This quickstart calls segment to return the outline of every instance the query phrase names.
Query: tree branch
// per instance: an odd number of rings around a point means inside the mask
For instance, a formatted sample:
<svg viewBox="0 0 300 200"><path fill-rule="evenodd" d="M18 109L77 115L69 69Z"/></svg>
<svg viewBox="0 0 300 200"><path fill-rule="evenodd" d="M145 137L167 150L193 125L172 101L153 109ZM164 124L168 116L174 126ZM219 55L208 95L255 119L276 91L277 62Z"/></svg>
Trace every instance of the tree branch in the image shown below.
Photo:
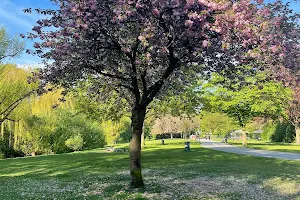
<svg viewBox="0 0 300 200"><path fill-rule="evenodd" d="M13 57L17 56L19 52L17 52L13 54L9 54L1 56L0 59L1 60L8 57Z"/></svg>
<svg viewBox="0 0 300 200"><path fill-rule="evenodd" d="M163 18L163 13L161 13L159 19L159 23L161 26L163 30L168 36L168 46L167 46L169 53L168 57L169 61L169 65L161 78L161 79L151 86L143 96L143 103L146 106L150 103L157 94L165 82L175 69L179 67L179 59L175 57L174 53L174 49L172 44L174 40L174 37L169 34L169 30Z"/></svg>
<svg viewBox="0 0 300 200"><path fill-rule="evenodd" d="M91 69L100 74L107 77L118 79L124 81L130 81L130 79L125 77L114 74L107 73L102 71L98 68L95 67L91 65L86 65L86 67Z"/></svg>
<svg viewBox="0 0 300 200"><path fill-rule="evenodd" d="M131 78L132 76L132 80L133 92L135 96L136 100L136 104L140 103L140 93L138 85L137 72L136 65L135 61L136 61L137 52L139 44L140 43L138 37L136 38L136 42L132 50L132 55L130 59L132 68L132 73L133 71Z"/></svg>
<svg viewBox="0 0 300 200"><path fill-rule="evenodd" d="M33 90L29 92L24 95L9 105L5 110L0 113L0 115L4 115L5 116L1 117L0 122L2 122L8 119L8 117L11 113L24 99L28 97L35 92L37 91L35 90Z"/></svg>

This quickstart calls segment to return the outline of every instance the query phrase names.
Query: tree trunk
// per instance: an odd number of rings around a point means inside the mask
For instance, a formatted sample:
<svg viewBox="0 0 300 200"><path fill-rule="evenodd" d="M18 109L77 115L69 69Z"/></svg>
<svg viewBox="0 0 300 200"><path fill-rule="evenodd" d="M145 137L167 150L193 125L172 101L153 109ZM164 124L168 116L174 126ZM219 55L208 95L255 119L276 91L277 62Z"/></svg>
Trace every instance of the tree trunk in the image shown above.
<svg viewBox="0 0 300 200"><path fill-rule="evenodd" d="M173 133L169 133L171 134L171 139L173 139Z"/></svg>
<svg viewBox="0 0 300 200"><path fill-rule="evenodd" d="M242 128L242 144L245 148L247 145L247 138L246 129L244 125Z"/></svg>
<svg viewBox="0 0 300 200"><path fill-rule="evenodd" d="M130 144L130 166L131 182L131 186L135 188L139 188L144 186L141 170L141 137L143 130L143 125L145 117L146 112L146 108L142 107L135 107L132 111L131 122L132 120L132 136Z"/></svg>
<svg viewBox="0 0 300 200"><path fill-rule="evenodd" d="M300 127L296 126L295 125L296 137L296 144L300 144Z"/></svg>

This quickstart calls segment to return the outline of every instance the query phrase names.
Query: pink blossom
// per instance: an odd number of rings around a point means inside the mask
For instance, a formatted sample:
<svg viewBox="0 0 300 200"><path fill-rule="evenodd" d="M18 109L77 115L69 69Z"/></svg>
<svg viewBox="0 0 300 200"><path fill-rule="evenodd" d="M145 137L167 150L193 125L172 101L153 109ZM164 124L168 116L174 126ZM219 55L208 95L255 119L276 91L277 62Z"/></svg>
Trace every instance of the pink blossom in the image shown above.
<svg viewBox="0 0 300 200"><path fill-rule="evenodd" d="M152 11L153 14L158 17L160 15L160 11L156 8L155 7Z"/></svg>
<svg viewBox="0 0 300 200"><path fill-rule="evenodd" d="M130 10L127 10L126 13L127 16L130 16L134 13Z"/></svg>
<svg viewBox="0 0 300 200"><path fill-rule="evenodd" d="M136 4L136 8L143 8L143 5L139 0Z"/></svg>
<svg viewBox="0 0 300 200"><path fill-rule="evenodd" d="M272 45L270 48L270 49L272 52L276 52L278 48L277 45Z"/></svg>
<svg viewBox="0 0 300 200"><path fill-rule="evenodd" d="M186 20L185 22L185 26L190 27L192 26L194 22L191 20Z"/></svg>
<svg viewBox="0 0 300 200"><path fill-rule="evenodd" d="M146 38L145 37L140 35L139 37L138 35L138 39L141 41L144 41Z"/></svg>
<svg viewBox="0 0 300 200"><path fill-rule="evenodd" d="M40 44L36 42L35 42L33 46L35 47L33 48L40 48Z"/></svg>
<svg viewBox="0 0 300 200"><path fill-rule="evenodd" d="M207 47L209 43L207 40L204 40L202 43L203 47Z"/></svg>
<svg viewBox="0 0 300 200"><path fill-rule="evenodd" d="M208 2L205 0L198 0L198 3L203 5L207 5Z"/></svg>
<svg viewBox="0 0 300 200"><path fill-rule="evenodd" d="M91 7L91 10L97 10L97 7L94 3Z"/></svg>
<svg viewBox="0 0 300 200"><path fill-rule="evenodd" d="M46 42L46 46L49 47L53 46L52 45L52 42L48 41L50 42Z"/></svg>
<svg viewBox="0 0 300 200"><path fill-rule="evenodd" d="M74 7L70 10L73 12L76 12L77 11L76 7Z"/></svg>

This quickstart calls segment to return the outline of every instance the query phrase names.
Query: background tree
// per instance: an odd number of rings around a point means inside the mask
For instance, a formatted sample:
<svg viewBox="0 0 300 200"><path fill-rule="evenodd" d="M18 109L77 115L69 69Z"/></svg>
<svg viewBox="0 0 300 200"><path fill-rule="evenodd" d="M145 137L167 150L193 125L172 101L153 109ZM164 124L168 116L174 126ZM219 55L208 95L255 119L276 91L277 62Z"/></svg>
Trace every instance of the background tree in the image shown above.
<svg viewBox="0 0 300 200"><path fill-rule="evenodd" d="M225 114L220 113L216 112L214 113L203 111L201 114L200 124L200 128L203 133L210 133L222 136L224 136L237 128L237 124L229 117Z"/></svg>
<svg viewBox="0 0 300 200"><path fill-rule="evenodd" d="M24 49L25 45L25 43L21 41L20 40L18 36L12 37L5 28L5 27L0 26L0 63L6 58L14 58L20 55Z"/></svg>
<svg viewBox="0 0 300 200"><path fill-rule="evenodd" d="M277 119L280 117L285 115L285 110L287 106L289 99L291 99L291 91L287 88L281 84L273 81L263 82L259 82L266 77L262 74L255 77L248 77L247 82L237 84L232 86L232 88L230 89L216 85L219 80L223 81L224 78L216 76L214 81L213 79L211 83L207 84L208 88L207 87L209 101L213 108L218 109L225 113L229 116L236 120L238 124L242 129L243 146L247 146L246 124L251 121L255 117L261 116L264 117L272 117ZM213 87L209 88L209 85Z"/></svg>
<svg viewBox="0 0 300 200"><path fill-rule="evenodd" d="M227 76L235 75L242 79L242 74L235 74L236 62L245 63L254 63L251 57L261 57L259 66L253 64L256 70L261 69L266 65L272 67L269 61L273 54L269 44L280 45L280 41L272 34L269 38L270 28L275 20L266 21L266 14L264 8L259 8L256 3L244 0L235 2L225 0L219 2L174 0L162 1L145 1L135 0L131 1L95 0L84 1L68 0L54 0L60 6L58 11L36 9L39 13L52 15L51 17L37 21L38 25L33 28L34 33L30 33L27 37L32 38L38 37L43 42L35 42L36 51L31 52L39 55L45 59L46 66L40 75L44 83L50 82L67 87L75 86L77 80L85 79L91 75L97 81L99 86L97 91L108 96L115 92L127 99L131 109L132 135L130 146L130 161L131 183L135 188L143 186L141 171L141 135L147 107L155 98L162 94L175 83L181 82L188 85L188 75L203 74L209 77L211 72L219 72ZM50 26L56 27L56 31L47 31ZM47 64L47 59L53 60L53 64ZM241 72L249 73L248 69ZM27 8L25 12L31 12Z"/></svg>
<svg viewBox="0 0 300 200"><path fill-rule="evenodd" d="M176 133L182 133L182 125L181 121L179 117L175 117L171 115L167 114L169 115L160 116L162 117L156 119L152 128L151 133L155 135L158 134L170 134L171 139L173 139L173 134Z"/></svg>
<svg viewBox="0 0 300 200"><path fill-rule="evenodd" d="M0 65L0 121L0 125L6 120L13 120L11 121L17 120L17 115L15 120L12 118L13 112L25 99L29 99L30 95L34 93L37 88L37 84L32 83L28 85L27 78L30 74L30 72L22 69L18 69L16 65L7 64L5 65Z"/></svg>

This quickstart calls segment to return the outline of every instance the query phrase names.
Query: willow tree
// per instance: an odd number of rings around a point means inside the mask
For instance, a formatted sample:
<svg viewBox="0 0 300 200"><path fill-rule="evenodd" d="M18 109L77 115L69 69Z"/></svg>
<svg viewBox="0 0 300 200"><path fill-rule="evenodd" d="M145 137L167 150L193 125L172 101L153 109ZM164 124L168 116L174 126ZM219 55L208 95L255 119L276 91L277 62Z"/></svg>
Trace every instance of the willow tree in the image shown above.
<svg viewBox="0 0 300 200"><path fill-rule="evenodd" d="M22 102L22 100L29 96L30 96L30 92L25 94L23 93L23 96L18 95L24 91L20 87L20 92L17 92L17 94L9 94L5 92L12 92L11 88L13 80L12 77L17 74L21 76L25 73L25 71L17 70L14 66L10 65L1 65L0 68L1 93L0 96L0 124L2 124L5 120L9 119L9 116L14 109ZM5 27L0 27L0 65L4 59L10 58L14 58L20 55L24 49L24 42L20 41L20 39L16 36L14 37L10 35ZM17 76L15 82L17 83L19 79L20 80ZM16 83L14 89L18 87ZM11 73L12 74L8 74L8 72ZM12 91L16 92L15 90ZM11 70L11 72L8 71Z"/></svg>
<svg viewBox="0 0 300 200"><path fill-rule="evenodd" d="M39 13L51 16L47 18L37 21L37 25L33 28L33 32L28 34L28 38L38 38L42 41L34 44L35 50L28 53L40 55L45 61L46 67L41 71L40 76L44 83L50 82L67 87L72 87L76 85L76 81L91 77L95 80L95 86L89 92L109 96L114 90L127 100L131 108L132 134L130 145L130 162L131 186L140 187L144 185L141 172L141 135L147 107L156 97L161 96L176 83L187 84L189 75L202 74L209 78L211 72L219 72L227 76L235 76L236 62L243 63L254 62L253 57L261 56L260 66L254 65L255 70L274 66L269 63L274 53L268 44L280 46L279 33L271 33L270 27L274 27L275 19L265 17L268 13L268 9L256 4L262 4L261 0L255 2L244 0L234 2L225 0L219 1L191 0L52 0L59 6L58 10L51 10L35 9ZM47 63L48 59L52 60L51 64ZM31 12L31 8L24 11ZM242 73L249 73L248 69ZM52 26L55 30L48 28ZM274 38L274 34L279 36Z"/></svg>
<svg viewBox="0 0 300 200"><path fill-rule="evenodd" d="M35 91L37 85L33 83L28 84L27 79L30 74L30 72L26 70L18 68L17 69L17 65L8 64L4 65L0 65L0 125L6 120L14 121L18 119L16 111L17 109L24 100L29 98ZM21 112L26 111L23 109L19 109L18 112L21 116Z"/></svg>

